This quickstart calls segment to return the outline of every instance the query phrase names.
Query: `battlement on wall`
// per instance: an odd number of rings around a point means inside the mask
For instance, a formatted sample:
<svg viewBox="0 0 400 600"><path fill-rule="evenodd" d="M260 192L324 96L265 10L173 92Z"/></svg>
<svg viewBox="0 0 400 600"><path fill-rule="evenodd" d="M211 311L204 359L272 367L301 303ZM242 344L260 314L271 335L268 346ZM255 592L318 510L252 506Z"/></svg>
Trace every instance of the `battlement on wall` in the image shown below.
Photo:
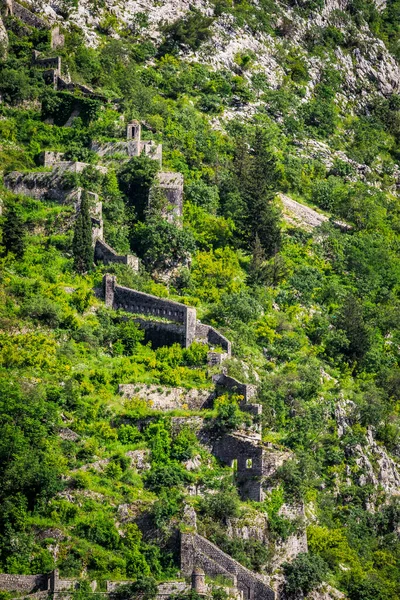
<svg viewBox="0 0 400 600"><path fill-rule="evenodd" d="M196 309L187 306L177 302L160 298L141 292L117 285L116 278L110 275L105 275L103 279L104 298L107 306L117 309L121 309L136 314L157 317L183 325L184 329L184 346L187 347L194 341L196 324Z"/></svg>
<svg viewBox="0 0 400 600"><path fill-rule="evenodd" d="M183 575L188 576L193 572L194 567L199 567L203 569L206 575L213 578L221 575L230 579L236 588L242 592L244 600L274 600L275 596L274 592L263 580L263 579L244 567L209 541L196 533L181 533L181 571Z"/></svg>
<svg viewBox="0 0 400 600"><path fill-rule="evenodd" d="M212 341L216 346L221 346L230 356L231 348L230 341L212 327L196 321L196 309L177 302L161 298L118 285L115 277L107 274L103 279L103 291L106 305L116 310L120 309L134 314L150 316L171 321L172 323L148 321L141 321L141 325L146 329L150 340L157 345L157 336L162 336L162 330L168 331L176 336L175 342L181 343L184 347L188 347L196 339L201 339L206 342ZM178 328L171 325L178 324Z"/></svg>

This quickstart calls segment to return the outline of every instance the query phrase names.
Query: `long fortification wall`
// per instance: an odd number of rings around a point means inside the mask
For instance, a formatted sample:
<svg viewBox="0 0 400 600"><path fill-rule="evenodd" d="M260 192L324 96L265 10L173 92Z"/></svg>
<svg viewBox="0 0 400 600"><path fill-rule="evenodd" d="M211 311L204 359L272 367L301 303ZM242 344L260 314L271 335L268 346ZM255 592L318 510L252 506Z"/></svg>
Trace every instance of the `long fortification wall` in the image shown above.
<svg viewBox="0 0 400 600"><path fill-rule="evenodd" d="M0 591L10 591L24 593L30 593L45 590L47 589L47 576L42 574L36 575L22 575L0 574Z"/></svg>
<svg viewBox="0 0 400 600"><path fill-rule="evenodd" d="M121 309L139 315L153 316L184 325L184 347L188 347L195 340L196 318L196 310L180 303L173 301L160 298L141 292L117 285L115 277L107 274L103 279L103 286L106 305L115 309ZM162 323L158 323L158 327L162 326Z"/></svg>
<svg viewBox="0 0 400 600"><path fill-rule="evenodd" d="M12 0L12 15L18 18L26 24L32 27L39 29L50 29L50 25L43 19L39 17L35 14L14 0Z"/></svg>
<svg viewBox="0 0 400 600"><path fill-rule="evenodd" d="M243 593L244 600L274 600L275 595L272 589L259 577L226 554L212 543L196 533L181 533L181 571L186 576L190 576L196 566L202 568L208 576L213 577L217 575L224 575L230 577L239 590Z"/></svg>

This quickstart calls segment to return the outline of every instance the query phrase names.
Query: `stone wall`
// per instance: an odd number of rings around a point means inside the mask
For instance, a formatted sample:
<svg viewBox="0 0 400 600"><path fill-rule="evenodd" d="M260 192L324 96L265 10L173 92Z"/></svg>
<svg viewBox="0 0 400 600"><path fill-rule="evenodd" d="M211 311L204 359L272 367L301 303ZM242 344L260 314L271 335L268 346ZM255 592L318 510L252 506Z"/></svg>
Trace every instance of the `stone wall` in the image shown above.
<svg viewBox="0 0 400 600"><path fill-rule="evenodd" d="M234 585L242 592L245 600L274 600L275 596L273 590L265 583L261 577L256 575L219 549L218 547L201 536L194 533L189 534L181 533L181 572L186 576L190 576L195 566L202 568L209 577L213 577L220 575L230 578Z"/></svg>
<svg viewBox="0 0 400 600"><path fill-rule="evenodd" d="M40 58L40 53L34 51L34 64L40 67L47 69L53 69L61 73L61 56L56 57L52 57Z"/></svg>
<svg viewBox="0 0 400 600"><path fill-rule="evenodd" d="M44 20L14 0L12 0L12 10L13 16L17 17L26 24L32 27L39 29L49 29L50 27L48 23Z"/></svg>
<svg viewBox="0 0 400 600"><path fill-rule="evenodd" d="M187 347L187 342L184 324L172 323L135 318L135 321L144 332L145 336L144 341L146 344L150 342L153 349L156 349L165 346L170 346L174 344L178 344L183 347Z"/></svg>
<svg viewBox="0 0 400 600"><path fill-rule="evenodd" d="M52 167L59 163L63 161L64 155L64 153L52 151L44 151L39 154L39 160L40 164L46 167Z"/></svg>
<svg viewBox="0 0 400 600"><path fill-rule="evenodd" d="M47 199L56 201L63 204L68 202L68 198L72 191L70 187L64 186L62 177L65 170L57 168L50 172L43 172L23 173L14 171L4 176L4 182L6 187L14 193L29 196L41 200Z"/></svg>
<svg viewBox="0 0 400 600"><path fill-rule="evenodd" d="M133 271L137 272L139 269L139 260L136 256L132 255L120 255L103 240L98 235L95 245L95 252L94 256L96 262L101 262L107 265L113 263L124 264L132 268Z"/></svg>
<svg viewBox="0 0 400 600"><path fill-rule="evenodd" d="M94 99L97 99L103 102L107 102L108 101L107 97L97 93L93 90L87 86L77 83L66 80L59 76L57 79L57 89L60 91L70 91L72 92L79 91L86 96L90 97Z"/></svg>
<svg viewBox="0 0 400 600"><path fill-rule="evenodd" d="M209 351L207 355L207 363L209 367L212 367L220 365L226 360L229 358L228 354L226 353L222 353L213 351Z"/></svg>
<svg viewBox="0 0 400 600"><path fill-rule="evenodd" d="M213 442L212 453L222 462L227 465L234 468L236 481L242 498L260 502L264 500L264 494L262 485L264 457L264 449L258 435L251 436L238 433L233 433L224 435Z"/></svg>
<svg viewBox="0 0 400 600"><path fill-rule="evenodd" d="M47 576L42 574L36 575L20 575L0 574L0 591L9 591L25 593L30 593L45 590L47 589Z"/></svg>
<svg viewBox="0 0 400 600"><path fill-rule="evenodd" d="M212 379L216 386L220 386L236 394L243 396L244 402L249 402L253 398L257 396L257 386L255 385L242 383L229 376L224 373L220 373L212 376Z"/></svg>
<svg viewBox="0 0 400 600"><path fill-rule="evenodd" d="M220 346L224 350L228 357L232 356L231 355L231 343L228 339L215 329L212 327L197 321L195 335L196 340L201 341L208 343L211 347Z"/></svg>
<svg viewBox="0 0 400 600"><path fill-rule="evenodd" d="M139 142L132 140L125 141L103 143L95 142L97 141L92 142L91 149L97 153L101 157L109 157L116 154L121 154L129 158L143 154L157 161L162 165L162 145L152 141L145 141Z"/></svg>
<svg viewBox="0 0 400 600"><path fill-rule="evenodd" d="M188 347L193 342L195 337L196 317L196 310L180 303L165 299L117 285L115 277L106 274L103 279L104 298L107 306L136 314L156 317L184 325L184 347ZM158 323L161 327L164 323Z"/></svg>
<svg viewBox="0 0 400 600"><path fill-rule="evenodd" d="M14 192L39 199L47 199L54 200L61 203L65 203L69 201L69 197L73 189L66 186L63 180L63 176L65 172L80 173L89 166L87 163L70 161L61 161L55 163L51 172L20 172L14 171L8 174L4 178L4 182L7 188ZM108 168L97 166L95 168L102 173L106 173Z"/></svg>
<svg viewBox="0 0 400 600"><path fill-rule="evenodd" d="M183 213L183 184L184 182L182 173L168 172L158 172L155 183L150 193L149 203L152 204L152 198L160 192L163 196L162 216L169 222L174 222L179 225L182 221Z"/></svg>
<svg viewBox="0 0 400 600"><path fill-rule="evenodd" d="M209 407L212 403L214 395L211 389L197 389L195 388L187 389L179 387L171 387L142 384L119 384L119 393L126 398L138 397L147 400L152 409L159 410L166 410L181 409L198 410Z"/></svg>
<svg viewBox="0 0 400 600"><path fill-rule="evenodd" d="M64 45L65 41L65 37L64 35L60 33L60 29L58 25L51 30L51 48L53 49L62 48Z"/></svg>

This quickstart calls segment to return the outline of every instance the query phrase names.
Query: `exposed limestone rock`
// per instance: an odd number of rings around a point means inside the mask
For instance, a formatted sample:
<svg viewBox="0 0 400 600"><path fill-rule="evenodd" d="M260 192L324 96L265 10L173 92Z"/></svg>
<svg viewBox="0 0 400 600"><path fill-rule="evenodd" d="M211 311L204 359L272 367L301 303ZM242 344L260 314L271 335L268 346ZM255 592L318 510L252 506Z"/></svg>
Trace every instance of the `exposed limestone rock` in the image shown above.
<svg viewBox="0 0 400 600"><path fill-rule="evenodd" d="M59 438L60 436L63 440L72 441L76 441L80 439L80 436L75 432L68 428L61 428L59 431Z"/></svg>
<svg viewBox="0 0 400 600"><path fill-rule="evenodd" d="M150 465L149 460L150 450L135 450L126 452L126 456L131 459L131 467L138 471L145 471L150 469Z"/></svg>
<svg viewBox="0 0 400 600"><path fill-rule="evenodd" d="M7 57L7 53L8 43L9 42L8 37L7 31L5 27L2 19L0 15L0 60L5 58Z"/></svg>
<svg viewBox="0 0 400 600"><path fill-rule="evenodd" d="M400 495L400 466L388 453L383 445L378 444L374 438L372 428L369 428L366 435L365 444L358 444L350 450L355 457L355 462L358 469L353 475L349 468L347 475L349 485L352 474L359 486L363 486L367 484L371 484L378 490L380 487L389 497L395 495ZM338 428L338 433L339 437L343 437L347 431L356 420L356 405L350 401L342 401L337 404L335 411L335 416ZM369 509L374 510L373 504L369 503Z"/></svg>
<svg viewBox="0 0 400 600"><path fill-rule="evenodd" d="M193 528L196 532L197 528L197 517L195 509L191 505L187 504L186 504L184 508L183 517L183 521L187 526Z"/></svg>
<svg viewBox="0 0 400 600"><path fill-rule="evenodd" d="M296 532L288 537L288 539L284 541L278 541L275 546L275 551L272 563L272 568L276 569L286 562L290 562L300 553L308 552L307 536L305 526L304 504L292 505L284 504L279 511L279 515L292 521L295 520L299 523Z"/></svg>
<svg viewBox="0 0 400 600"><path fill-rule="evenodd" d="M308 594L307 599L310 600L346 600L346 595L328 584L324 583L319 586L319 587Z"/></svg>
<svg viewBox="0 0 400 600"><path fill-rule="evenodd" d="M228 536L233 539L240 538L245 540L254 539L264 544L269 544L268 521L267 513L261 513L256 511L252 511L249 509L242 517L235 519L230 519L228 523L227 532Z"/></svg>
<svg viewBox="0 0 400 600"><path fill-rule="evenodd" d="M201 459L200 455L195 455L194 457L190 459L183 463L184 466L187 471L193 471L198 469L201 465Z"/></svg>

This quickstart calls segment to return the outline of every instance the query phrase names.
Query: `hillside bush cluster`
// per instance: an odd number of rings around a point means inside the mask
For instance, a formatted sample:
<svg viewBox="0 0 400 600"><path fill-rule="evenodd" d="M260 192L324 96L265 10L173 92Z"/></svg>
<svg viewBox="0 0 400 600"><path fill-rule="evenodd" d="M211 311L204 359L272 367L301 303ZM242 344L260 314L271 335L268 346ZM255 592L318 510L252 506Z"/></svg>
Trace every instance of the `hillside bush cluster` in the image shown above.
<svg viewBox="0 0 400 600"><path fill-rule="evenodd" d="M291 24L282 19L274 25L279 6L267 0L256 3L216 0L214 18L195 11L163 28L160 45L142 39L148 25L144 14L116 36L107 35L120 26L111 16L100 23L101 44L90 48L76 26L66 31L66 45L59 52L72 77L114 101L106 104L66 92L55 92L46 88L40 68L30 63L33 48L50 53L48 34L23 27L14 17L6 21L10 45L1 65L0 162L3 175L14 170L37 171L40 151L64 151L67 159L90 163L82 173L65 176L63 186L98 193L103 204L105 241L121 253L135 253L142 259L139 274L122 265L94 265L86 193L76 220L74 208L13 194L2 187L0 266L0 572L43 573L59 566L62 576L136 580L115 598L154 598L155 582L175 577L179 566L176 531L184 526L184 505L196 508L199 531L250 569L270 574L275 548L303 526L280 512L284 504L304 503L312 518L308 527L309 551L283 567L287 595L306 594L324 581L342 590L350 600L394 600L399 597L398 501L380 485L373 485L360 447L377 473L380 467L370 445L371 435L381 451L398 457L400 372L399 340L399 202L395 190L399 143L399 103L397 97L370 96L367 106L344 110L340 98L342 75L326 63L314 88L310 88L309 57L331 56L335 47L350 48L349 35L339 25L308 32L307 47L298 52L284 49ZM175 429L173 417L204 417L206 430L218 436L256 424L239 409L240 398L233 394L219 397L212 408L194 414L186 409L158 412L143 397L143 387L211 388L206 366L208 348L195 342L188 350L177 345L156 349L144 343L144 335L130 315L106 309L96 294L105 271L115 273L120 284L196 307L200 319L218 328L232 341L234 358L225 363L230 376L259 386L264 440L292 455L278 470L264 503L245 502L239 497L232 468L221 466L197 438L194 425ZM195 53L208 47L217 15L223 15L255 34L266 33L281 38L284 81L276 90L253 68L254 56L245 52L235 57L235 71L206 67ZM165 221L157 197L149 204L150 189L156 181L158 164L147 157L110 156L107 175L95 169L100 159L92 150L92 142L114 142L126 135L121 118L143 122L143 136L163 144L163 169L182 172L185 180L184 224ZM380 14L371 2L356 0L340 18L359 27L366 22L398 57L399 32L394 17L399 3L389 0ZM328 214L329 220L313 232L285 219L277 194L285 193ZM229 536L228 524L252 511L261 512L268 522L268 544ZM305 153L309 138L340 153L329 163ZM223 120L223 113L257 101L254 118ZM288 3L303 16L322 9L319 2ZM117 393L120 382L138 386L131 399ZM81 111L70 127L63 126L75 107ZM86 598L84 581L73 597ZM173 267L168 286L160 274ZM333 221L346 221L348 228L338 228Z"/></svg>

